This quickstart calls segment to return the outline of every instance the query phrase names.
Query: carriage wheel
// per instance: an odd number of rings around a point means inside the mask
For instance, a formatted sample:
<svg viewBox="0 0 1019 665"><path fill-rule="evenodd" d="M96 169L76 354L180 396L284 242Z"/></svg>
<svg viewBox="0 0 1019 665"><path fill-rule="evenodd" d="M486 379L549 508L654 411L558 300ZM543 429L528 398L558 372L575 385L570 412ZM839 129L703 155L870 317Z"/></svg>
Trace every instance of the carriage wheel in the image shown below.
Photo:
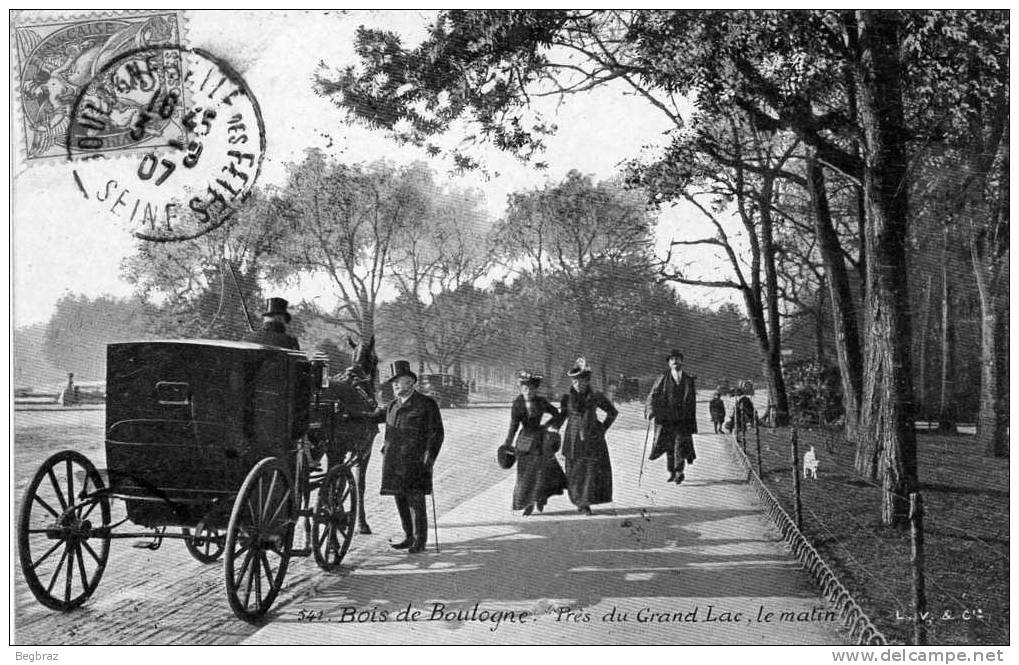
<svg viewBox="0 0 1019 665"><path fill-rule="evenodd" d="M198 524L193 535L190 529L186 528L182 529L185 545L192 557L202 563L214 563L219 559L224 550L224 535L218 530L209 528L203 521Z"/></svg>
<svg viewBox="0 0 1019 665"><path fill-rule="evenodd" d="M247 476L234 502L226 537L224 557L224 568L228 599L231 607L238 617L245 620L254 620L263 616L270 608L281 588L290 556L295 524L294 486L283 466L274 458L267 458L258 463Z"/></svg>
<svg viewBox="0 0 1019 665"><path fill-rule="evenodd" d="M32 593L40 603L54 610L67 611L79 606L93 593L101 578L108 560L110 539L108 529L111 523L110 499L101 493L106 487L96 468L86 457L76 451L63 451L48 458L35 474L24 495L18 525L19 555L22 571Z"/></svg>
<svg viewBox="0 0 1019 665"><path fill-rule="evenodd" d="M348 550L353 537L358 514L357 485L350 467L345 465L339 465L329 470L319 489L314 515L312 541L315 559L318 566L324 570L333 570L340 565Z"/></svg>

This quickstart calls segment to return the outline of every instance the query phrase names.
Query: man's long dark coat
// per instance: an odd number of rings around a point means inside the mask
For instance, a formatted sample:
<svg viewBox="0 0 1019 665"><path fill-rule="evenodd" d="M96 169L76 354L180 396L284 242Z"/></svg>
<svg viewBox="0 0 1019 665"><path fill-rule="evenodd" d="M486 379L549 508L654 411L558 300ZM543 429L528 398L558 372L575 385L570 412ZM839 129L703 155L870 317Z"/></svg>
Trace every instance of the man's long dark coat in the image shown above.
<svg viewBox="0 0 1019 665"><path fill-rule="evenodd" d="M262 328L256 331L251 332L244 337L244 341L285 348L296 350L300 350L299 344L297 338L287 333L285 325L277 321L271 321L264 324Z"/></svg>
<svg viewBox="0 0 1019 665"><path fill-rule="evenodd" d="M444 441L444 429L439 408L434 399L416 391L403 403L397 398L392 400L385 409L376 410L373 420L386 423L382 479L380 493L384 495L396 495L412 493L430 494L432 490L432 468L425 464L426 456L433 464Z"/></svg>
<svg viewBox="0 0 1019 665"><path fill-rule="evenodd" d="M645 416L653 418L655 422L655 439L649 459L654 460L666 452L668 446L672 444L671 438L662 436L663 428L674 434L689 435L697 433L696 410L696 391L694 379L690 374L682 372L678 385L673 378L671 371L666 371L654 384L645 404ZM685 456L689 461L695 456L692 447Z"/></svg>

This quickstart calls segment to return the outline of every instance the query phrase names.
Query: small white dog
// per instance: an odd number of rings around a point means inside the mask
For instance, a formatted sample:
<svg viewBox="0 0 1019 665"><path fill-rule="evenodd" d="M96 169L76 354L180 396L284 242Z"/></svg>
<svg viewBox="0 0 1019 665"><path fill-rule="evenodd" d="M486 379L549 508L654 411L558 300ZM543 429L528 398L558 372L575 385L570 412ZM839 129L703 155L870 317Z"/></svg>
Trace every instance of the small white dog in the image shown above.
<svg viewBox="0 0 1019 665"><path fill-rule="evenodd" d="M818 461L815 452L814 446L811 446L803 458L803 477L808 478L817 479Z"/></svg>

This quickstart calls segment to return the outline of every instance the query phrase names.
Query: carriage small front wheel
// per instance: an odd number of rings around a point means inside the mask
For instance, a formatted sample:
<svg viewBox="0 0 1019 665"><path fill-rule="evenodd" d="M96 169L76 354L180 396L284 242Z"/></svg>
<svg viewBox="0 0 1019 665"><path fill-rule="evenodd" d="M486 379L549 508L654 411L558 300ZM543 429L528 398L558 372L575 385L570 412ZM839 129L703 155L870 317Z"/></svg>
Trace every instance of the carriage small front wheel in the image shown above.
<svg viewBox="0 0 1019 665"><path fill-rule="evenodd" d="M186 548L193 558L202 563L210 564L218 561L224 550L224 536L222 532L216 529L211 529L203 522L196 526L194 532L185 527L182 531Z"/></svg>
<svg viewBox="0 0 1019 665"><path fill-rule="evenodd" d="M314 514L312 534L312 542L315 560L319 567L324 570L334 570L340 565L350 546L358 516L357 485L353 474L349 466L342 464L329 469L319 489Z"/></svg>
<svg viewBox="0 0 1019 665"><path fill-rule="evenodd" d="M97 587L105 569L109 555L111 514L110 502L103 480L95 466L82 454L70 450L57 453L46 460L38 470L26 490L21 507L18 525L18 543L21 568L30 589L38 601L45 606L58 611L68 611L83 604Z"/></svg>
<svg viewBox="0 0 1019 665"><path fill-rule="evenodd" d="M275 458L265 458L249 472L235 499L227 531L224 555L224 569L229 605L239 618L250 621L259 619L270 609L282 586L291 553L296 513L293 482L281 463Z"/></svg>

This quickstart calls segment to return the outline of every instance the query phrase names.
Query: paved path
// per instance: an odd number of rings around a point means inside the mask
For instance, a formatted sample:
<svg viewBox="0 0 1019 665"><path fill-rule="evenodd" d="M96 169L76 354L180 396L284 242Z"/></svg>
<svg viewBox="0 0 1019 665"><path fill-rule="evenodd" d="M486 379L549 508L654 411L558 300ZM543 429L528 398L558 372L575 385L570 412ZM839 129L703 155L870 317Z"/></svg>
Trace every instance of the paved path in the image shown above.
<svg viewBox="0 0 1019 665"><path fill-rule="evenodd" d="M243 643L257 644L841 644L836 620L796 562L788 555L731 458L721 435L697 436L698 458L681 487L665 483L664 459L646 465L642 488L637 483L645 426L635 405L627 406L609 435L615 481L615 503L596 506L594 517L579 516L565 497L553 497L544 514L525 518L509 510L515 473L439 515L441 553L410 555L387 549L382 541L343 576L318 575L305 592L272 616L271 622Z"/></svg>

